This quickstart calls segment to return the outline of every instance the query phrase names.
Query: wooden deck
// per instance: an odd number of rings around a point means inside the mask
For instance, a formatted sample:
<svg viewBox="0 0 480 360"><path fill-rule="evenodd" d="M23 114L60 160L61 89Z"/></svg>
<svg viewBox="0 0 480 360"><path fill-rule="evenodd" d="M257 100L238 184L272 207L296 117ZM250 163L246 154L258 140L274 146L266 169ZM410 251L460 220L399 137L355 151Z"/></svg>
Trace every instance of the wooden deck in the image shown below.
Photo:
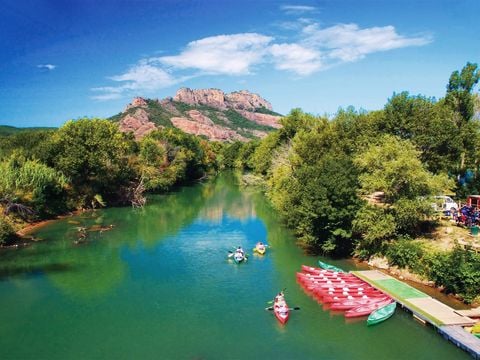
<svg viewBox="0 0 480 360"><path fill-rule="evenodd" d="M447 339L456 345L469 353L476 359L480 359L480 339L465 331L462 326L473 326L477 321L446 305L424 293L388 275L376 270L370 270L368 271L354 271L351 273L360 278L376 288L382 291L390 296L403 307L409 310L415 317L421 321L432 325Z"/></svg>
<svg viewBox="0 0 480 360"><path fill-rule="evenodd" d="M480 340L473 335L467 332L460 326L454 325L449 326L443 326L437 329L442 336L469 353L475 359L480 359Z"/></svg>
<svg viewBox="0 0 480 360"><path fill-rule="evenodd" d="M478 308L475 308L467 310L455 310L456 313L460 315L465 316L472 318L480 318L480 308L476 307Z"/></svg>

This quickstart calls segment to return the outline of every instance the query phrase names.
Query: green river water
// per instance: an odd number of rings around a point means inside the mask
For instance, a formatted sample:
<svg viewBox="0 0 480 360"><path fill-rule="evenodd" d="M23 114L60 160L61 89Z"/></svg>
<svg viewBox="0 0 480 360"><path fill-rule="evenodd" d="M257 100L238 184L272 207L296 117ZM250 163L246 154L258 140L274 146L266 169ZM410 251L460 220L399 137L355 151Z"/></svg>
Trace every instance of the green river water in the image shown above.
<svg viewBox="0 0 480 360"><path fill-rule="evenodd" d="M443 339L432 329L415 322L409 314L398 308L394 317L382 324L367 328L365 318L349 322L340 314L332 314L307 295L296 282L295 275L302 264L315 265L319 258L307 255L297 246L291 233L283 226L263 195L258 191L237 187L234 174L225 174L205 183L183 188L171 194L152 197L145 209L116 208L86 213L51 223L36 231L35 236L45 240L19 250L3 250L0 254L0 359L315 359L469 359L468 355ZM264 310L269 300L282 288L286 288L286 297L290 306L299 306L301 310L291 312L289 322L284 326L280 325L271 312ZM247 263L237 265L227 260L227 251L239 244L250 251L257 241L264 241L272 246L264 257L252 255ZM78 237L77 226L84 226L94 230L110 224L116 225L109 232L89 231L86 243L74 244ZM353 263L326 260L347 269L353 269Z"/></svg>

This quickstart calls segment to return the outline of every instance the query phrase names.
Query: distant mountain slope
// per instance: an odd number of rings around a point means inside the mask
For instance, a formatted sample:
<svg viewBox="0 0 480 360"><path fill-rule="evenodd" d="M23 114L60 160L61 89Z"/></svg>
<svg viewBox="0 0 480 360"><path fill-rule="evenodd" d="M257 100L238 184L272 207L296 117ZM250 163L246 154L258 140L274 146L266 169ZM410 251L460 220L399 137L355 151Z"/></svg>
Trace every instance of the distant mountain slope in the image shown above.
<svg viewBox="0 0 480 360"><path fill-rule="evenodd" d="M24 131L31 131L50 130L55 128L47 127L34 127L20 128L12 126L2 125L0 125L0 136L8 136Z"/></svg>
<svg viewBox="0 0 480 360"><path fill-rule="evenodd" d="M146 99L137 97L128 105L124 111L110 118L111 120L119 122L120 130L127 132L132 131L137 139L158 127L176 127L188 133L205 137L211 140L224 141L247 141L248 139L265 137L268 132L280 127L279 120L281 115L273 111L270 103L258 95L244 90L227 94L217 89L207 89L193 90L186 87L178 90L175 96L159 100Z"/></svg>

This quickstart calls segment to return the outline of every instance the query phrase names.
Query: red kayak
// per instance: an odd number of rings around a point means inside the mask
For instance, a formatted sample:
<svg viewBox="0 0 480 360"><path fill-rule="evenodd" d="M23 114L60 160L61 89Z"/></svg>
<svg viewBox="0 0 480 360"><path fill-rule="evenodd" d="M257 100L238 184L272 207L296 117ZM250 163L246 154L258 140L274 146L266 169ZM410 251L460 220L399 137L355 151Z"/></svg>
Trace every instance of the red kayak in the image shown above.
<svg viewBox="0 0 480 360"><path fill-rule="evenodd" d="M364 316L368 315L375 310L392 302L392 299L382 301L373 303L359 306L351 309L345 312L345 317L347 318Z"/></svg>
<svg viewBox="0 0 480 360"><path fill-rule="evenodd" d="M348 283L344 284L340 283L334 284L318 284L317 288L324 289L341 289L345 288L354 289L352 288L360 289L360 288L364 289L370 287L369 283L364 282L362 283Z"/></svg>
<svg viewBox="0 0 480 360"><path fill-rule="evenodd" d="M327 273L334 273L333 271L329 270L322 269L320 268L312 267L304 265L301 266L303 272L314 273L312 274Z"/></svg>
<svg viewBox="0 0 480 360"><path fill-rule="evenodd" d="M303 277L299 276L301 277L297 277L297 280L308 283L314 282L321 283L348 283L346 282L353 283L366 283L362 280L354 277L350 278L325 278L315 277L317 278L311 277Z"/></svg>
<svg viewBox="0 0 480 360"><path fill-rule="evenodd" d="M333 281L327 280L329 281L313 280L304 280L299 282L302 283L304 287L318 288L343 287L365 287L369 286L368 284L362 281Z"/></svg>
<svg viewBox="0 0 480 360"><path fill-rule="evenodd" d="M285 301L283 304L279 303L280 302L275 302L273 308L274 313L276 317L280 323L284 324L288 321L289 315L289 310L288 306Z"/></svg>
<svg viewBox="0 0 480 360"><path fill-rule="evenodd" d="M379 293L377 292L379 291L372 287L365 289L341 289L330 290L326 289L314 289L313 293L318 295L319 296L324 296L345 295L365 295Z"/></svg>
<svg viewBox="0 0 480 360"><path fill-rule="evenodd" d="M384 296L386 297L380 298L361 299L353 300L345 300L333 303L330 306L330 310L347 310L355 308L363 305L374 304L372 303L382 302L386 300L390 300L389 296Z"/></svg>
<svg viewBox="0 0 480 360"><path fill-rule="evenodd" d="M338 302L344 300L368 299L375 298L383 297L386 295L383 293L380 292L376 293L361 295L343 295L325 296L321 297L322 302L325 303L331 303Z"/></svg>
<svg viewBox="0 0 480 360"><path fill-rule="evenodd" d="M351 274L342 274L344 275L339 274L333 275L335 274L317 274L303 273L297 272L296 277L302 279L353 279L358 279L358 278Z"/></svg>
<svg viewBox="0 0 480 360"><path fill-rule="evenodd" d="M302 272L296 273L298 274L302 274L306 275L310 274L310 276L337 276L341 277L346 276L355 276L355 275L347 273L333 271L331 270L327 270L309 267L309 266L302 265Z"/></svg>

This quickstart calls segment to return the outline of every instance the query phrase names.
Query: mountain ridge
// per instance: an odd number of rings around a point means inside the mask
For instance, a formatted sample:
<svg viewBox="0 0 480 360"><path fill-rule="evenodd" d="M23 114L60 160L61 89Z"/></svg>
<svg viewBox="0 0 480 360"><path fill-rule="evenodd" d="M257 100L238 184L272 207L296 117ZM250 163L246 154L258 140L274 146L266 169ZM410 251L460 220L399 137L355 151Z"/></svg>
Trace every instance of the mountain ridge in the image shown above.
<svg viewBox="0 0 480 360"><path fill-rule="evenodd" d="M217 141L247 141L253 138L262 138L271 131L281 126L279 122L281 115L273 111L270 103L259 95L243 90L226 93L219 89L200 89L180 88L173 97L169 97L162 99L148 99L140 97L136 97L125 107L124 111L110 118L110 120L118 122L121 131L132 132L137 139L142 137L157 128L168 127L176 127L187 133L205 137L210 140Z"/></svg>

